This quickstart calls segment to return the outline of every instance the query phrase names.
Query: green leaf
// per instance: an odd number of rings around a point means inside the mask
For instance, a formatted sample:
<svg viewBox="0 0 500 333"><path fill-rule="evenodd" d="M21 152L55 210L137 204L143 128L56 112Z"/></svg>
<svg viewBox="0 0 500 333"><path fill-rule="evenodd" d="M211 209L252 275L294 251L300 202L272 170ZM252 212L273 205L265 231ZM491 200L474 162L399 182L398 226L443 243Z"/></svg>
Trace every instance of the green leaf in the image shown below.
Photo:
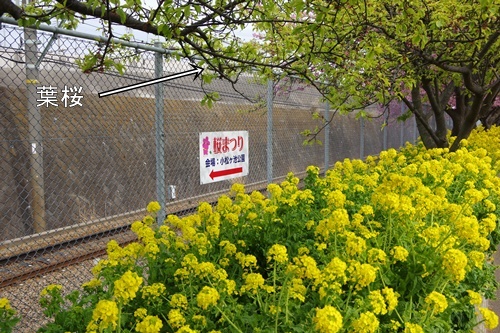
<svg viewBox="0 0 500 333"><path fill-rule="evenodd" d="M120 16L120 20L123 25L126 21L127 15L123 9L122 7L117 7L116 10L117 14Z"/></svg>

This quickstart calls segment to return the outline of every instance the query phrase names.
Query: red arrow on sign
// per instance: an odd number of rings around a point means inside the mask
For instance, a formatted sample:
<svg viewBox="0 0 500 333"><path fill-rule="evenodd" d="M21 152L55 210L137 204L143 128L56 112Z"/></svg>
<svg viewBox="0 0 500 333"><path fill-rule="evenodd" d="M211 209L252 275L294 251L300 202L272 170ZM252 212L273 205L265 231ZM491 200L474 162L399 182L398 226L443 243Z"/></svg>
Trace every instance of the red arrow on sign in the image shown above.
<svg viewBox="0 0 500 333"><path fill-rule="evenodd" d="M242 167L238 167L236 168L223 170L217 171L212 170L209 176L210 176L212 180L217 177L220 177L235 174L244 172Z"/></svg>

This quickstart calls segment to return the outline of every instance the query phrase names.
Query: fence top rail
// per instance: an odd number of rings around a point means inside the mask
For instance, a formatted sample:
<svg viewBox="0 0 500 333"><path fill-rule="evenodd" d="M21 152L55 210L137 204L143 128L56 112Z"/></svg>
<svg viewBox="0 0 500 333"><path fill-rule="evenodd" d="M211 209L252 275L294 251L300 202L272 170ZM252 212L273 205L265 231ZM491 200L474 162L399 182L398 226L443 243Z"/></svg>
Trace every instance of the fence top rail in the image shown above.
<svg viewBox="0 0 500 333"><path fill-rule="evenodd" d="M37 27L33 26L29 26L26 28L30 28L53 33L58 34L95 41L105 43L110 39L104 36L95 35L79 31L64 29L59 27L41 24ZM114 43L119 44L124 46L152 52L158 52L164 54L173 54L176 50L167 49L146 44L127 41L121 39L113 38L112 37L111 42ZM18 22L14 19L10 17L0 17L0 24L4 23L12 25L19 26ZM295 75L287 75L289 78L302 80L304 79L300 77ZM314 82L317 84L323 84L330 85L324 82L315 80ZM201 57L196 56L192 58L195 60L200 60Z"/></svg>
<svg viewBox="0 0 500 333"><path fill-rule="evenodd" d="M104 36L95 35L79 31L69 30L57 27L44 24L39 25L38 27L32 26L27 27L30 28L54 33L55 34L60 34L104 43L108 42L108 38ZM158 52L164 54L172 54L174 51L151 45L141 43L131 42L115 38L111 38L111 42L114 43L129 47L143 50L147 51ZM15 19L8 17L0 17L0 23L4 23L19 26L17 21Z"/></svg>

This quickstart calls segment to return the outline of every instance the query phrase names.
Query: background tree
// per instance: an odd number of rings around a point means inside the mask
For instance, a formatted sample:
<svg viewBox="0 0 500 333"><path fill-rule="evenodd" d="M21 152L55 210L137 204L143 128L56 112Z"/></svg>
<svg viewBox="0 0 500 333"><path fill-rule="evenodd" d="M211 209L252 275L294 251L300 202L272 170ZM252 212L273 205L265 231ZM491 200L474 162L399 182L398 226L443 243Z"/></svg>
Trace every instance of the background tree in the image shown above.
<svg viewBox="0 0 500 333"><path fill-rule="evenodd" d="M238 0L157 0L156 6L148 9L138 0L38 0L25 8L18 8L9 0L0 0L0 12L7 12L24 24L34 24L54 18L65 18L66 28L74 28L80 20L90 17L102 18L106 34L112 39L114 25L120 25L165 37L167 41L165 46L177 50L179 56L198 59L208 70L204 72L204 80L219 77L236 82L240 74L252 68L264 76L283 75L297 75L317 87L334 108L342 112L360 110L373 103L387 104L394 100L402 100L416 117L419 132L426 147L448 147L445 113L453 119L452 134L459 137L450 149L456 149L460 139L468 137L477 120L495 119L500 88L500 28L499 13L500 3L496 0L423 0L418 2L402 0L333 0L250 1ZM102 54L86 56L82 66L91 70L102 68L110 51L109 43ZM249 42L240 40L236 33L251 23L260 38ZM436 128L431 127L431 117L435 120Z"/></svg>
<svg viewBox="0 0 500 333"><path fill-rule="evenodd" d="M291 1L280 9L276 22L262 22L255 25L262 33L261 38L269 53L275 56L274 62L286 62L288 73L294 73L323 83L316 83L335 108L345 112L363 108L370 103L387 104L396 99L402 100L416 117L419 132L426 147L448 147L445 113L449 115L453 122L452 135L459 137L450 149L457 149L460 139L468 137L478 119L492 118L498 110L500 85L500 39L499 2L494 0L396 1L373 0L359 1L298 1ZM301 17L301 25L294 22L279 23L280 19ZM435 130L431 125L431 115L435 121Z"/></svg>
<svg viewBox="0 0 500 333"><path fill-rule="evenodd" d="M220 77L235 83L240 73L253 66L275 67L256 51L255 43L244 43L237 35L246 25L255 21L255 17L263 14L258 8L256 1L236 0L219 0L215 1L193 0L157 0L153 6L144 4L142 0L92 0L88 1L70 0L36 0L28 5L20 8L8 0L0 0L0 14L6 13L18 20L19 24L24 26L50 23L52 19L64 20L63 28L74 29L83 21L89 18L100 18L104 32L110 42L118 25L159 36L165 37L166 41L163 47L172 49L174 55L191 59L195 57L210 70L204 73L205 78ZM106 69L106 59L114 51L109 41L102 54L90 54L82 65L85 69L96 70Z"/></svg>

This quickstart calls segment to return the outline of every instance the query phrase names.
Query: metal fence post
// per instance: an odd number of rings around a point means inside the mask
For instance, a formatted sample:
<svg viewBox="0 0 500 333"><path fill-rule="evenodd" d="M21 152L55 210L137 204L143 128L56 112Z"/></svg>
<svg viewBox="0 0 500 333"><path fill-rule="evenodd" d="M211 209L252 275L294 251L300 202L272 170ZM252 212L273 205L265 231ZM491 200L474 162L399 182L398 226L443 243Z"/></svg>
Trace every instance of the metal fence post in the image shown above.
<svg viewBox="0 0 500 333"><path fill-rule="evenodd" d="M38 61L37 30L28 28L24 29L24 37L26 60L26 67L27 102L28 114L28 133L30 148L30 181L32 189L32 195L31 206L33 222L33 232L38 233L47 230L45 216L44 170L43 163L43 153L42 118L39 107L37 103L37 87L39 83L39 72L36 66Z"/></svg>
<svg viewBox="0 0 500 333"><path fill-rule="evenodd" d="M267 182L268 184L272 183L273 179L273 119L273 82L270 78L267 82Z"/></svg>
<svg viewBox="0 0 500 333"><path fill-rule="evenodd" d="M400 147L403 147L404 143L404 125L405 121L404 120L401 124L400 129ZM405 111L405 106L403 102L401 102L401 113L402 115Z"/></svg>
<svg viewBox="0 0 500 333"><path fill-rule="evenodd" d="M166 212L165 208L166 202L165 179L165 150L164 105L163 83L159 83L155 85L155 131L156 153L156 183L157 199L161 206L161 210L158 212L157 219L157 224L162 224L165 219ZM163 55L157 51L155 54L155 78L160 78L163 74ZM156 42L154 47L161 47L161 42Z"/></svg>
<svg viewBox="0 0 500 333"><path fill-rule="evenodd" d="M384 151L387 150L388 146L387 148L388 143L387 142L388 138L388 134L387 130L389 119L388 121L388 117L386 117L383 129L383 149Z"/></svg>
<svg viewBox="0 0 500 333"><path fill-rule="evenodd" d="M363 159L364 157L364 119L362 116L360 119L360 159Z"/></svg>
<svg viewBox="0 0 500 333"><path fill-rule="evenodd" d="M414 140L414 144L416 144L418 139L418 135L417 122L415 114L413 117L414 122L413 120L413 124Z"/></svg>
<svg viewBox="0 0 500 333"><path fill-rule="evenodd" d="M330 122L329 124L330 115L329 117L330 106L328 102L326 102L325 105L325 121L327 121L326 125L324 129L325 133L324 144L324 171L325 175L329 167L329 142Z"/></svg>

